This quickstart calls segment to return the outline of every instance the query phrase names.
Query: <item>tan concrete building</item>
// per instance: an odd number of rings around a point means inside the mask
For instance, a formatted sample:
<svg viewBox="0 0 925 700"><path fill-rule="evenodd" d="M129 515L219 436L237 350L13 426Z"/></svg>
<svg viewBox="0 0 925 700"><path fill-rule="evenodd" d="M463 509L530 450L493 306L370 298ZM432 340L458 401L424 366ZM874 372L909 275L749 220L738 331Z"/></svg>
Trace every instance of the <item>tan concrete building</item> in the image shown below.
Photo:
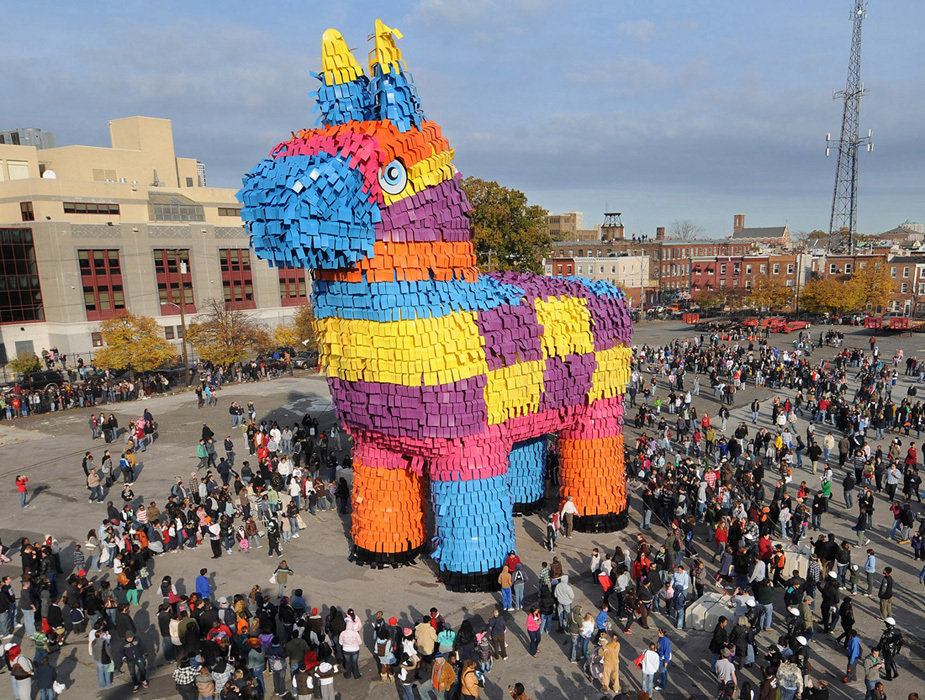
<svg viewBox="0 0 925 700"><path fill-rule="evenodd" d="M252 310L258 319L271 325L289 319L295 306L307 302L310 283L305 270L274 269L252 256L234 190L200 187L205 169L196 159L175 156L171 121L138 116L110 121L111 148L75 145L40 149L30 146L0 145L0 351L7 359L20 352L55 347L62 353L88 355L99 343L99 322L124 310L158 318L168 339L180 341L180 300L189 319L211 298L223 300L227 308Z"/></svg>
<svg viewBox="0 0 925 700"><path fill-rule="evenodd" d="M658 284L650 278L650 260L648 256L621 256L619 257L595 257L551 258L544 261L544 271L547 276L570 276L583 277L595 281L605 281L620 287L625 291L635 308L640 308L643 303L647 303L647 292L655 292Z"/></svg>

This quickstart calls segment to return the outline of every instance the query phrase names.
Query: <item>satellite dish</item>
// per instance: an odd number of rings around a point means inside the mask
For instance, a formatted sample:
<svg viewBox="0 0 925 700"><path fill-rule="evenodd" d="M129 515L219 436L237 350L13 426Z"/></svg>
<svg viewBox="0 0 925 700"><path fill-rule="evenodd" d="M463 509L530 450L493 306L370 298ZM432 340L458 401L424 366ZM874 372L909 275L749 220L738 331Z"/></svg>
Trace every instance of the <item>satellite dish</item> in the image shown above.
<svg viewBox="0 0 925 700"><path fill-rule="evenodd" d="M44 179L55 179L57 178L56 174L53 170L47 169L43 172L42 177Z"/></svg>

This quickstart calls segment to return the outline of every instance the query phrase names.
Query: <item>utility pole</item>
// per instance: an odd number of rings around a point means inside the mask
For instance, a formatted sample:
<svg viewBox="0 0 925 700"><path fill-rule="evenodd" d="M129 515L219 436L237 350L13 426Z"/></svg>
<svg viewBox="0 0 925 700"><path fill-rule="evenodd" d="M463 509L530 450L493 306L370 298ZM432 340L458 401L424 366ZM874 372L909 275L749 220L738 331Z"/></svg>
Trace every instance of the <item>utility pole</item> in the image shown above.
<svg viewBox="0 0 925 700"><path fill-rule="evenodd" d="M867 94L860 79L862 21L866 18L866 0L853 0L853 31L846 86L845 90L836 92L833 97L844 101L840 138L833 142L829 133L826 137L826 156L830 155L830 143L838 147L838 156L827 249L828 254L846 254L853 255L856 251L857 215L858 159L860 147L865 145L869 152L873 149L871 129L865 137L859 137L859 110L861 97Z"/></svg>
<svg viewBox="0 0 925 700"><path fill-rule="evenodd" d="M188 359L187 342L187 329L185 317L185 284L183 275L186 273L186 262L182 263L182 268L180 263L179 249L174 249L174 260L177 270L179 278L180 294L180 302L178 305L180 312L182 333L181 340L182 353L184 366L185 384L188 389L190 385L190 375Z"/></svg>

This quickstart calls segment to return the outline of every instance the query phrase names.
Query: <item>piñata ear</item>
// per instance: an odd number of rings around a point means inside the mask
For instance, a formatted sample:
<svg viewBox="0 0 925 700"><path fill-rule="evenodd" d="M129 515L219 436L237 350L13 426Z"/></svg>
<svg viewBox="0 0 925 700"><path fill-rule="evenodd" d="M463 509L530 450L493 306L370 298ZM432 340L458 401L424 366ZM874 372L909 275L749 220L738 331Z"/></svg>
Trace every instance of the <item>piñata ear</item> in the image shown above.
<svg viewBox="0 0 925 700"><path fill-rule="evenodd" d="M326 126L343 124L353 120L366 121L373 119L375 112L368 79L352 54L340 32L329 28L323 35L322 50L322 73L312 75L319 79L322 84L318 91L311 94L317 98L316 110L321 110L318 122Z"/></svg>
<svg viewBox="0 0 925 700"><path fill-rule="evenodd" d="M401 57L401 52L394 41L402 37L401 32L386 25L378 18L375 27L375 47L369 54L371 81L370 87L374 102L373 108L375 117L380 120L390 120L402 133L419 127L425 118L412 77Z"/></svg>

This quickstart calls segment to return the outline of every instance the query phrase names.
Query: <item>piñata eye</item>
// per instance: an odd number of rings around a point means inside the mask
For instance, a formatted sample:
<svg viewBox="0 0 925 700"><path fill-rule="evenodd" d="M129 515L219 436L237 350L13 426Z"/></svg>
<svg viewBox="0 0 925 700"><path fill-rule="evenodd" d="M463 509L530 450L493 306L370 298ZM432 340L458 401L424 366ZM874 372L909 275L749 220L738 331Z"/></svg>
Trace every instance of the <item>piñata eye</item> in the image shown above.
<svg viewBox="0 0 925 700"><path fill-rule="evenodd" d="M398 160L394 160L381 168L378 178L380 186L384 192L393 195L400 194L405 188L407 184L407 173L403 164Z"/></svg>

